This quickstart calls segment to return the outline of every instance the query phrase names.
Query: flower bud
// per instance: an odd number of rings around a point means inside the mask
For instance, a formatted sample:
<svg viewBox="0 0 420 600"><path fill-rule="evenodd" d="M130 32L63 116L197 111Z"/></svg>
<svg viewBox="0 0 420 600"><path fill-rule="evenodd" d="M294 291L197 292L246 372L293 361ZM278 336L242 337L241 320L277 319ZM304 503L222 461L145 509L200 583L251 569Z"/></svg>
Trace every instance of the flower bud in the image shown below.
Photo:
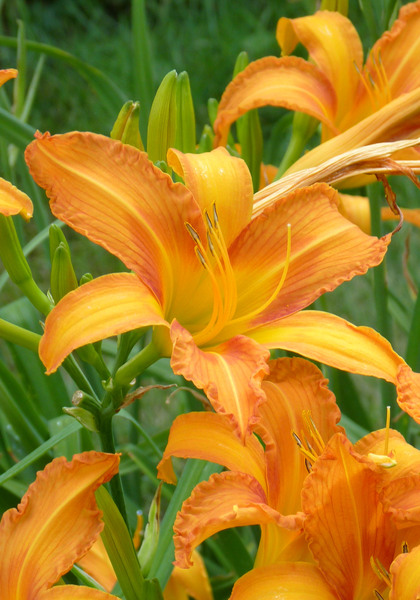
<svg viewBox="0 0 420 600"><path fill-rule="evenodd" d="M123 105L110 133L110 138L119 140L124 143L135 147L140 150L144 150L144 148L139 129L140 109L140 103L138 102L128 101Z"/></svg>
<svg viewBox="0 0 420 600"><path fill-rule="evenodd" d="M175 147L185 153L195 153L196 149L196 139L195 118L193 102L188 75L185 71L179 74L176 83L176 132Z"/></svg>
<svg viewBox="0 0 420 600"><path fill-rule="evenodd" d="M160 160L166 160L167 150L175 145L176 127L176 88L177 72L173 70L164 77L157 91L151 108L148 125L147 142L147 152L150 160L153 162Z"/></svg>
<svg viewBox="0 0 420 600"><path fill-rule="evenodd" d="M78 287L77 279L72 264L70 254L68 247L64 242L60 242L55 250L52 263L50 283L51 293L56 303L68 293Z"/></svg>

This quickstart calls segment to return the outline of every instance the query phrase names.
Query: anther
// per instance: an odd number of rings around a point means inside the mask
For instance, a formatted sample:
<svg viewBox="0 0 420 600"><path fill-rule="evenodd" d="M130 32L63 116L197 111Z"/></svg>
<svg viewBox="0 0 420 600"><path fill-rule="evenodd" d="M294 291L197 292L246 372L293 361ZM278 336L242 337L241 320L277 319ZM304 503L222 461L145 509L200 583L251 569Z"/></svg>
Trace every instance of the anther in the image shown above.
<svg viewBox="0 0 420 600"><path fill-rule="evenodd" d="M203 267L207 269L207 265L205 260L198 247L195 247L195 250L196 254L200 261Z"/></svg>
<svg viewBox="0 0 420 600"><path fill-rule="evenodd" d="M198 234L194 228L187 222L185 222L185 225L188 231L192 238L196 243L200 243L200 239Z"/></svg>

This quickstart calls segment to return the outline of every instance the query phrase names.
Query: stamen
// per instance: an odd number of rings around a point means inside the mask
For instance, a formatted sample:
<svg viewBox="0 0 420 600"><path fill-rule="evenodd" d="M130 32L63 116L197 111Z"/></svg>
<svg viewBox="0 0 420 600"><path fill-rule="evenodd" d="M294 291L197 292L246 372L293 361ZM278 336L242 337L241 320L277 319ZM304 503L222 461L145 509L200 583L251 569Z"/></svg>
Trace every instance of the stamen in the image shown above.
<svg viewBox="0 0 420 600"><path fill-rule="evenodd" d="M385 439L384 454L388 456L389 440L390 416L391 412L390 406L386 406L386 430Z"/></svg>
<svg viewBox="0 0 420 600"><path fill-rule="evenodd" d="M374 590L375 595L378 600L384 600L383 596L375 589Z"/></svg>
<svg viewBox="0 0 420 600"><path fill-rule="evenodd" d="M306 449L298 435L293 431L291 433L294 439L298 446L299 450L307 460L311 463L315 462L317 458L316 454L313 453Z"/></svg>
<svg viewBox="0 0 420 600"><path fill-rule="evenodd" d="M390 575L386 568L382 564L380 560L371 556L370 559L370 563L373 570L378 577L380 579L389 587L391 587L391 582Z"/></svg>
<svg viewBox="0 0 420 600"><path fill-rule="evenodd" d="M404 541L402 545L402 553L408 553L409 551L408 545L407 542Z"/></svg>
<svg viewBox="0 0 420 600"><path fill-rule="evenodd" d="M304 422L306 426L308 431L318 448L318 453L322 453L325 447L324 441L323 440L311 416L310 410L304 410L302 414L303 416Z"/></svg>

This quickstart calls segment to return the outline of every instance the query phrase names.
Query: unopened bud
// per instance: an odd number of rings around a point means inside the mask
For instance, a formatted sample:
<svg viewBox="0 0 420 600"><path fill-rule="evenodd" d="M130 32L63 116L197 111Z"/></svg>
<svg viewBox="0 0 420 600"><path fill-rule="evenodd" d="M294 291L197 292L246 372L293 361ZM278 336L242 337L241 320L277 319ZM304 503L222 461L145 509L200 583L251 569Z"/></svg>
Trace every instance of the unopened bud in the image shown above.
<svg viewBox="0 0 420 600"><path fill-rule="evenodd" d="M140 102L127 101L123 106L118 116L110 133L110 138L119 140L124 143L135 147L140 150L144 150L144 148L139 129L140 107Z"/></svg>
<svg viewBox="0 0 420 600"><path fill-rule="evenodd" d="M175 147L185 153L194 153L196 150L196 141L195 118L193 102L189 80L187 72L183 71L179 75L176 82L176 132Z"/></svg>
<svg viewBox="0 0 420 600"><path fill-rule="evenodd" d="M147 142L147 152L150 160L153 162L166 159L167 150L175 145L176 127L176 86L177 74L174 69L164 77L157 91L151 108L148 125Z"/></svg>

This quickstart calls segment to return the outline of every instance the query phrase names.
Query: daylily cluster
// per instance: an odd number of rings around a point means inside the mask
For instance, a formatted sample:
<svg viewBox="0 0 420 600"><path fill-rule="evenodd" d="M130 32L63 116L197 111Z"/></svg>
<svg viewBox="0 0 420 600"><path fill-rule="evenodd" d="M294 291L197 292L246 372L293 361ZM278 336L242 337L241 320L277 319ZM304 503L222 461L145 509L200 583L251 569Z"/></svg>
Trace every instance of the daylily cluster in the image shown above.
<svg viewBox="0 0 420 600"><path fill-rule="evenodd" d="M419 378L375 331L353 325L334 315L316 311L301 311L322 294L381 262L392 236L370 237L339 214L337 192L325 184L316 184L279 195L259 214L253 216L252 180L244 161L231 156L222 148L198 155L169 150L168 162L185 183L173 183L171 177L152 165L145 153L104 136L77 132L60 135L39 134L26 150L26 160L36 182L46 189L55 216L120 258L132 272L101 276L66 295L48 315L39 353L50 374L72 350L85 344L137 328L153 326L152 342L145 352L116 372L113 383L128 384L141 370L160 357L171 357L172 369L204 390L216 411L230 416L242 438L253 424L259 403L265 398L260 383L267 371L268 349L283 348L349 371L383 378L397 385L399 405L417 420L420 416L413 391L420 386Z"/></svg>
<svg viewBox="0 0 420 600"><path fill-rule="evenodd" d="M199 458L222 464L227 470L198 485L183 506L175 522L176 564L187 568L191 551L207 538L220 530L232 527L258 524L261 528L261 538L254 569L235 584L231 598L243 600L249 598L281 598L314 597L326 599L371 599L375 589L379 599L391 588L390 598L415 598L420 589L420 577L415 566L420 546L418 498L420 491L420 452L408 444L399 433L388 428L373 432L352 446L339 424L340 412L322 374L312 363L298 358L284 358L270 363L270 374L262 383L268 399L259 408L260 419L242 445L237 438L231 424L222 414L194 413L179 416L174 422L159 471L160 477L170 483L176 482L170 460L171 456ZM413 571L408 579L403 580L411 566Z"/></svg>
<svg viewBox="0 0 420 600"><path fill-rule="evenodd" d="M309 51L309 61L294 57L267 57L253 62L232 81L223 94L214 126L217 144L225 145L230 126L239 116L252 109L267 105L279 106L307 114L322 122L322 144L296 162L289 171L294 171L317 165L342 152L371 143L418 137L420 129L420 71L417 58L419 49L420 2L416 1L401 8L398 18L389 32L385 32L372 48L365 65L363 65L363 47L357 31L349 20L338 12L322 11L312 15L294 19L280 18L277 29L277 39L284 55L290 54L299 42ZM413 156L413 150L405 151L405 156Z"/></svg>

